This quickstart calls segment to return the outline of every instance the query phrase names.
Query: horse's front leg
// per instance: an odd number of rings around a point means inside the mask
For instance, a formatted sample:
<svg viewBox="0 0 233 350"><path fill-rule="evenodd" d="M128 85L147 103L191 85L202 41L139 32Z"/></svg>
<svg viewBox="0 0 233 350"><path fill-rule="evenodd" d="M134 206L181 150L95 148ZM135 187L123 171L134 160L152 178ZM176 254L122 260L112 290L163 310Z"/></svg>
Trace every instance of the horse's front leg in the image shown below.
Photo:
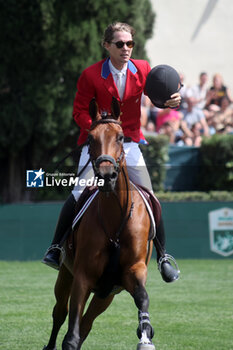
<svg viewBox="0 0 233 350"><path fill-rule="evenodd" d="M90 294L90 290L88 287L89 285L86 279L81 277L81 274L77 273L74 279L71 293L69 313L69 321L68 330L64 338L62 345L62 350L75 350L80 349L81 344L80 337L80 324L83 311L87 300Z"/></svg>
<svg viewBox="0 0 233 350"><path fill-rule="evenodd" d="M86 312L82 318L80 328L80 347L88 335L91 330L92 326L93 323L97 316L98 316L106 310L111 303L114 297L114 295L110 295L103 299L100 298L95 295L94 295L90 303Z"/></svg>
<svg viewBox="0 0 233 350"><path fill-rule="evenodd" d="M140 341L137 347L137 350L155 350L155 347L152 342L152 339L154 335L154 331L150 321L148 309L149 309L149 297L146 291L145 286L147 274L147 268L144 262L139 262L130 268L124 279L125 287L129 293L133 296L135 303L138 309L138 315L139 325L137 330L137 334Z"/></svg>
<svg viewBox="0 0 233 350"><path fill-rule="evenodd" d="M56 341L58 333L60 329L66 318L68 311L68 301L70 293L73 277L63 264L59 272L55 287L55 291L56 303L53 310L53 326L50 338L47 346L44 346L43 350L56 350Z"/></svg>
<svg viewBox="0 0 233 350"><path fill-rule="evenodd" d="M137 350L155 350L155 348L153 344L152 343L152 339L154 335L154 331L152 326L150 322L149 311L148 313L149 303L149 298L144 286L140 285L139 285L135 288L135 292L133 296L134 298L135 304L137 305L138 309L138 315L139 325L137 331L137 335L140 340L140 341L137 347Z"/></svg>

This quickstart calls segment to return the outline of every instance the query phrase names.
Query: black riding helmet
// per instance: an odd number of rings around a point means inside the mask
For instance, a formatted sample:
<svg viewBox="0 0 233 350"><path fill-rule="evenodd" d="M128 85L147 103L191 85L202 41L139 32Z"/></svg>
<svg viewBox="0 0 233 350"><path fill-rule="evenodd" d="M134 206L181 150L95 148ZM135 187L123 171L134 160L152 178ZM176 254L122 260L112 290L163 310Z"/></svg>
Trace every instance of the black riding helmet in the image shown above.
<svg viewBox="0 0 233 350"><path fill-rule="evenodd" d="M179 75L176 70L172 67L168 65L158 65L153 68L148 75L146 80L145 91L151 101L156 107L161 108L168 108L163 104L168 100L169 100L171 95L179 91L182 86Z"/></svg>

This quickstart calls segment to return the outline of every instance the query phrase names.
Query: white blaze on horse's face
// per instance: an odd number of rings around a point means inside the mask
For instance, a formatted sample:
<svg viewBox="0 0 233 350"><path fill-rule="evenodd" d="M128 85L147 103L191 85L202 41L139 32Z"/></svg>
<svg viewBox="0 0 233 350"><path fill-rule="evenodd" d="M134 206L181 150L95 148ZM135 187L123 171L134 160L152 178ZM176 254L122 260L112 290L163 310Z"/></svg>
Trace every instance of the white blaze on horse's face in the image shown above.
<svg viewBox="0 0 233 350"><path fill-rule="evenodd" d="M116 124L111 123L107 124L100 124L93 130L89 134L89 138L91 138L90 151L92 158L96 158L104 154L111 156L115 159L119 157L122 151L124 138L122 130L120 126Z"/></svg>
<svg viewBox="0 0 233 350"><path fill-rule="evenodd" d="M123 134L121 127L118 125L109 123L103 132L102 137L102 153L111 155L115 158L118 158L122 150L122 146Z"/></svg>

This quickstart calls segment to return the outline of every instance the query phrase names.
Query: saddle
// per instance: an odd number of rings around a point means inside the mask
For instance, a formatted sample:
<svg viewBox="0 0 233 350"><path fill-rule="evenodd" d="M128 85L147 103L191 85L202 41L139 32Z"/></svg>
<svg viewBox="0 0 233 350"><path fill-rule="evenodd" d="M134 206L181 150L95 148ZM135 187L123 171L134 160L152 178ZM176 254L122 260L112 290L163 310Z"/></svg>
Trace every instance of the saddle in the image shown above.
<svg viewBox="0 0 233 350"><path fill-rule="evenodd" d="M141 195L147 207L148 213L149 211L150 218L152 222L155 220L155 230L154 235L152 238L149 234L149 240L154 238L154 237L156 233L156 227L158 227L161 219L161 206L159 201L155 195L150 192L147 188L141 185L139 185L133 184Z"/></svg>
<svg viewBox="0 0 233 350"><path fill-rule="evenodd" d="M147 208L150 218L151 222L151 226L150 233L148 239L149 240L153 239L156 233L156 229L159 225L161 217L161 207L158 199L146 188L140 185L137 185L132 183L143 199ZM73 230L79 223L81 218L99 191L97 187L86 187L82 193L78 201L77 202L75 210L77 214L76 215L73 221L72 228Z"/></svg>

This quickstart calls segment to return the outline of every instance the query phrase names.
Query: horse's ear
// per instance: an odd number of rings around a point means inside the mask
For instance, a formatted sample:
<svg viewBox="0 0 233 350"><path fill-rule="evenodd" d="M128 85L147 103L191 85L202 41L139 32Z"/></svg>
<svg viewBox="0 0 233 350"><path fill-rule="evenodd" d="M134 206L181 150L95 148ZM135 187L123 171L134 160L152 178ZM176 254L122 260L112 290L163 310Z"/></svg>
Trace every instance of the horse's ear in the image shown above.
<svg viewBox="0 0 233 350"><path fill-rule="evenodd" d="M91 117L92 121L95 121L101 118L101 117L98 110L98 105L96 101L95 97L93 98L92 99L89 104L89 113Z"/></svg>
<svg viewBox="0 0 233 350"><path fill-rule="evenodd" d="M120 106L118 100L114 97L112 98L111 109L113 119L118 120L120 116Z"/></svg>

